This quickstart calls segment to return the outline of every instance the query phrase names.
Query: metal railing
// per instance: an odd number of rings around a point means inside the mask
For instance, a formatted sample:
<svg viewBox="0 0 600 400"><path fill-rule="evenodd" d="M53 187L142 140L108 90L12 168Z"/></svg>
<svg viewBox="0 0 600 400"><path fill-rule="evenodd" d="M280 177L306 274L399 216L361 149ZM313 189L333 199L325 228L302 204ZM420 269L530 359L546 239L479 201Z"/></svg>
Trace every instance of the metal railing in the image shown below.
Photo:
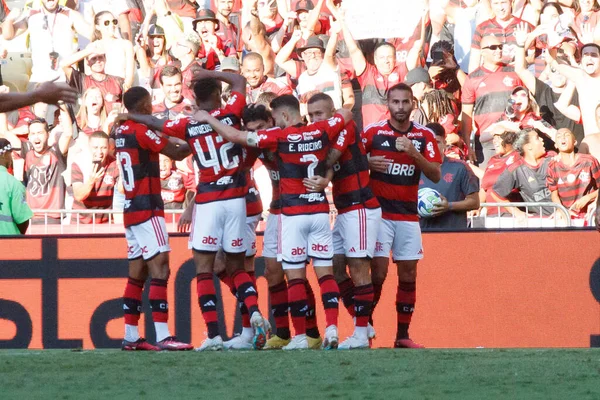
<svg viewBox="0 0 600 400"><path fill-rule="evenodd" d="M572 226L571 216L568 209L562 205L551 202L503 202L499 203L480 203L481 211L478 217L469 216L470 228L506 229L515 228L545 228L568 227ZM507 207L525 208L526 218L519 218L514 216L508 212ZM554 213L550 216L544 216L543 213L544 208L554 208ZM497 213L491 216L487 216L487 210L495 209ZM560 212L564 218L557 217ZM530 211L538 212L530 215Z"/></svg>

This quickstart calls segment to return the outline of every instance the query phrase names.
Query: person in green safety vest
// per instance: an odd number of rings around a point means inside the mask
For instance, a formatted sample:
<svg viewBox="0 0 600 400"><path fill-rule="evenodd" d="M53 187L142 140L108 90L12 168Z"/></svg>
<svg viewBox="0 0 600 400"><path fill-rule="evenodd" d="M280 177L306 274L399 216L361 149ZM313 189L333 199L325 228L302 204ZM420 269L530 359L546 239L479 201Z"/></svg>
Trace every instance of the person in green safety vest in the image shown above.
<svg viewBox="0 0 600 400"><path fill-rule="evenodd" d="M12 162L12 148L8 139L0 138L0 236L25 234L29 225L29 221L34 214L26 202L25 187L7 171Z"/></svg>

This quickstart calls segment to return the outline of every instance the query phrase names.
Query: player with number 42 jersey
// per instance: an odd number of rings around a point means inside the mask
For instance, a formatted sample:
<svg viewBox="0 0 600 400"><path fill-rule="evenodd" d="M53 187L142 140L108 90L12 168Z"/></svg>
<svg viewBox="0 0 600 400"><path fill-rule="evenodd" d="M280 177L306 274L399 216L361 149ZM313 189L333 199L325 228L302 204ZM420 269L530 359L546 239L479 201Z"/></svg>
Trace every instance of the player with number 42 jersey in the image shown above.
<svg viewBox="0 0 600 400"><path fill-rule="evenodd" d="M224 124L206 112L197 112L194 117L199 121L208 123L222 136L229 141L250 147L257 147L275 152L279 168L281 209L279 237L279 257L288 280L288 297L292 319L296 335L283 350L307 349L308 345L306 334L306 323L307 295L305 287L306 273L306 262L311 258L319 281L327 325L323 347L336 349L338 341L337 323L339 310L338 300L339 290L333 275L332 263L333 251L332 238L329 220L329 207L324 192L309 193L304 186L303 180L316 174L325 175L327 157L331 144L337 140L347 121L352 119L351 111L341 110L332 118L318 123L303 125L298 99L290 95L283 95L271 101L272 115L278 128L274 128L255 132L243 132Z"/></svg>

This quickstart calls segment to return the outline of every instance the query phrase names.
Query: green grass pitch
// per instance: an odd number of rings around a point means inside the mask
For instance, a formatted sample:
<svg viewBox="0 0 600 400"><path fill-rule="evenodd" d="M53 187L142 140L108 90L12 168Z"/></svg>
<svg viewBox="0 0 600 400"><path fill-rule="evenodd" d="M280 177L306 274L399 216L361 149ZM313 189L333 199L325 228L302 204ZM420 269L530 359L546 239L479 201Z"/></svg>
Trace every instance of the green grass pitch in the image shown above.
<svg viewBox="0 0 600 400"><path fill-rule="evenodd" d="M315 400L332 398L347 399L600 399L600 349L521 349L509 350L487 349L457 350L402 350L380 349L359 351L308 351L285 353L278 351L198 353L129 353L113 350L78 351L60 350L0 350L0 399L192 399L306 399Z"/></svg>

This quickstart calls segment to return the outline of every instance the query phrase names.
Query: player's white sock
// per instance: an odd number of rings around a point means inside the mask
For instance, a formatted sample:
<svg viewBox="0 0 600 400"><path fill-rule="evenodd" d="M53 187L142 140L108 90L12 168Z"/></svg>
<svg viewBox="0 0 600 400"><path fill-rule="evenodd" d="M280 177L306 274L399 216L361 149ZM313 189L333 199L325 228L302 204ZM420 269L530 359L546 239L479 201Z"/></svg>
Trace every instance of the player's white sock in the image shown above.
<svg viewBox="0 0 600 400"><path fill-rule="evenodd" d="M252 339L254 335L254 331L253 328L249 327L243 327L242 330L241 335L239 335L245 339Z"/></svg>
<svg viewBox="0 0 600 400"><path fill-rule="evenodd" d="M138 326L131 325L125 324L125 335L124 339L130 342L134 342L140 339L139 333Z"/></svg>
<svg viewBox="0 0 600 400"><path fill-rule="evenodd" d="M159 342L161 341L167 337L171 336L168 326L168 324L163 322L155 322L156 341Z"/></svg>
<svg viewBox="0 0 600 400"><path fill-rule="evenodd" d="M355 327L354 333L354 337L355 336L362 339L366 339L368 338L368 334L367 327Z"/></svg>

